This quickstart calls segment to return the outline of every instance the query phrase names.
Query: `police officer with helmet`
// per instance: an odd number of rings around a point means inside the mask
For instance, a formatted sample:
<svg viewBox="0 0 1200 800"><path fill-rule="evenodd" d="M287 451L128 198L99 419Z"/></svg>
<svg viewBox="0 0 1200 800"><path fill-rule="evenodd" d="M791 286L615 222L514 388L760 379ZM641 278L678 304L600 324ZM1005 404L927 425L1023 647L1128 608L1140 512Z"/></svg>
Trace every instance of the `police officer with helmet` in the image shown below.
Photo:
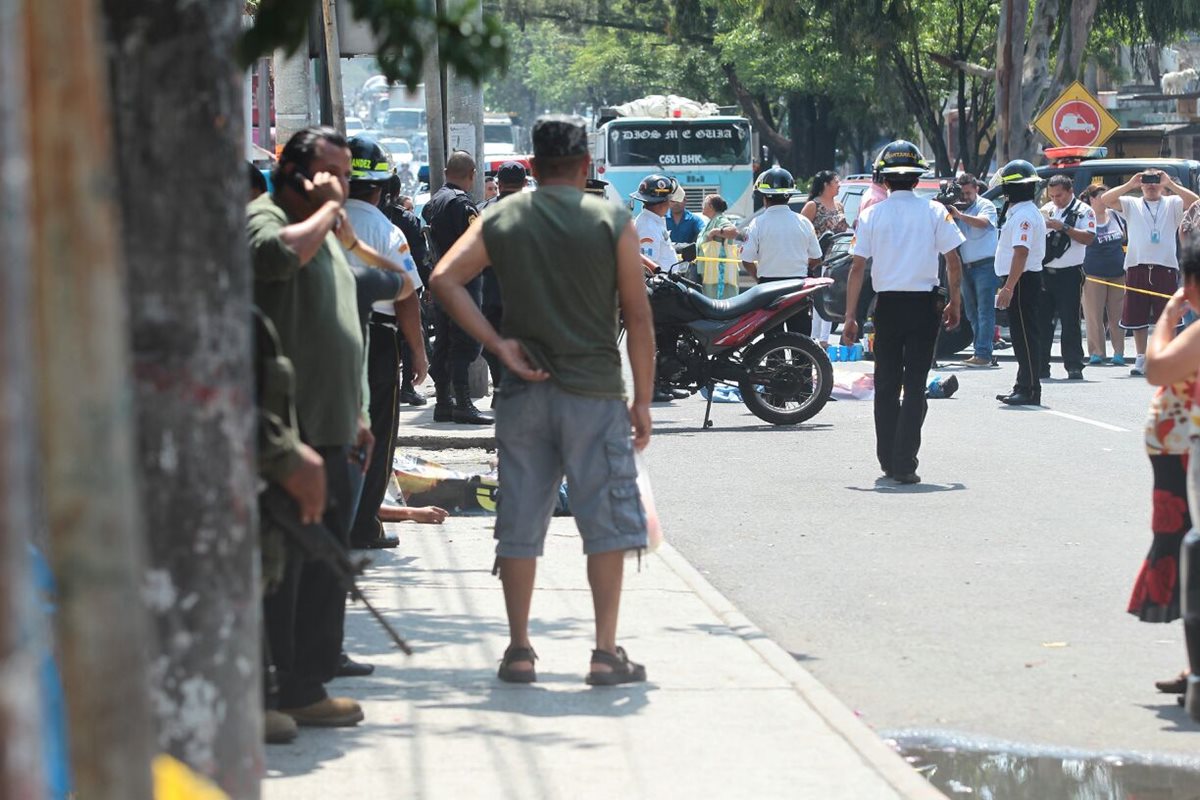
<svg viewBox="0 0 1200 800"><path fill-rule="evenodd" d="M660 174L651 174L644 178L639 185L638 191L631 194L631 198L642 202L643 208L634 221L643 268L650 273L667 270L678 261L666 222L670 199L678 184L673 178ZM652 402L661 403L688 397L689 393L682 390L673 390L656 376L656 384Z"/></svg>
<svg viewBox="0 0 1200 800"><path fill-rule="evenodd" d="M859 326L856 314L867 258L872 258L872 281L876 293L875 326L875 388L874 411L878 459L885 476L905 485L919 483L917 468L922 426L927 411L926 384L936 345L939 322L949 329L959 325L961 264L956 248L965 240L944 206L934 200L917 197L912 191L927 166L917 146L901 139L890 143L881 154L879 171L889 192L888 198L870 206L859 218L853 248L853 263L848 282L843 342L850 345L858 338ZM939 255L944 255L947 267L949 304L940 293Z"/></svg>
<svg viewBox="0 0 1200 800"><path fill-rule="evenodd" d="M1018 159L1009 162L999 172L998 181L1009 202L1005 223L1000 232L994 268L1003 281L996 300L997 309L1009 309L1009 325L1014 354L1018 363L1018 371L1012 392L1007 395L997 395L997 399L1008 405L1041 405L1038 309L1042 285L1042 263L1045 255L1046 225L1042 214L1034 202L1039 180L1035 167L1027 161Z"/></svg>
<svg viewBox="0 0 1200 800"><path fill-rule="evenodd" d="M643 208L635 219L635 226L639 240L639 246L644 266L650 272L665 271L678 262L666 223L666 215L669 210L669 201L677 186L673 178L660 174L650 174L642 180L637 191L630 195L632 199L641 201Z"/></svg>
<svg viewBox="0 0 1200 800"><path fill-rule="evenodd" d="M809 277L818 274L822 255L821 248L812 223L805 217L792 211L787 202L796 192L794 178L788 170L776 166L762 172L756 180L755 191L764 199L764 210L747 227L741 255L743 269L760 283ZM812 320L811 304L807 304L804 310L785 322L786 329L808 336L811 332Z"/></svg>

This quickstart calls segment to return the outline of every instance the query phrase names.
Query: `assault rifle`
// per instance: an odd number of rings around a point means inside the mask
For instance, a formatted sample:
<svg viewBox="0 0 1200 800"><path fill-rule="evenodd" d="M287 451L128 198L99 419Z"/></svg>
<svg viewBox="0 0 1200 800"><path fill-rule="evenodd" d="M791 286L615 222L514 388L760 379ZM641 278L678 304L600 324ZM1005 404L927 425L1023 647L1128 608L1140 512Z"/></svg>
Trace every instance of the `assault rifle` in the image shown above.
<svg viewBox="0 0 1200 800"><path fill-rule="evenodd" d="M342 586L350 595L352 600L361 601L372 617L376 620L399 649L407 655L412 655L412 649L394 628L360 591L355 577L361 575L369 559L352 560L330 531L322 523L304 524L300 522L297 504L287 492L277 485L271 483L259 496L260 509L264 521L277 525L285 534L289 542L297 548L307 559L325 562L334 572Z"/></svg>

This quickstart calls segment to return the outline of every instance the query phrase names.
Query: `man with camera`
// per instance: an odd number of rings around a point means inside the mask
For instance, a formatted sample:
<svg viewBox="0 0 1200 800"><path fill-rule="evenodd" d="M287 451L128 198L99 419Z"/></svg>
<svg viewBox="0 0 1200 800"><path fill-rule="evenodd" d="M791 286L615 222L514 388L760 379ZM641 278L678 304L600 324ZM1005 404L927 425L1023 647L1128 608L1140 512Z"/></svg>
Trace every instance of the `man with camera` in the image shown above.
<svg viewBox="0 0 1200 800"><path fill-rule="evenodd" d="M963 266L962 290L963 308L974 332L973 356L961 362L966 367L992 367L995 320L995 299L998 281L994 268L997 239L997 212L993 203L979 194L981 183L971 173L961 173L956 180L946 184L937 199L945 205L965 240L958 250Z"/></svg>
<svg viewBox="0 0 1200 800"><path fill-rule="evenodd" d="M1082 270L1086 247L1095 241L1096 229L1095 215L1089 205L1080 201L1074 196L1072 179L1063 173L1050 178L1047 189L1050 201L1041 208L1048 229L1043 267L1043 292L1040 297L1038 310L1040 378L1048 378L1050 374L1050 360L1056 317L1060 320L1062 328L1060 348L1068 380L1081 380L1084 360L1081 330Z"/></svg>
<svg viewBox="0 0 1200 800"><path fill-rule="evenodd" d="M1135 175L1127 182L1106 192L1102 198L1105 205L1124 214L1128 228L1128 246L1125 259L1126 289L1141 289L1165 295L1161 297L1137 291L1126 291L1120 327L1133 331L1137 358L1130 374L1143 376L1149 326L1162 312L1167 300L1177 290L1179 269L1176 246L1176 235L1186 211L1200 198L1194 193L1176 183L1168 174L1160 170L1151 169ZM1141 198L1124 196L1138 188L1143 193Z"/></svg>

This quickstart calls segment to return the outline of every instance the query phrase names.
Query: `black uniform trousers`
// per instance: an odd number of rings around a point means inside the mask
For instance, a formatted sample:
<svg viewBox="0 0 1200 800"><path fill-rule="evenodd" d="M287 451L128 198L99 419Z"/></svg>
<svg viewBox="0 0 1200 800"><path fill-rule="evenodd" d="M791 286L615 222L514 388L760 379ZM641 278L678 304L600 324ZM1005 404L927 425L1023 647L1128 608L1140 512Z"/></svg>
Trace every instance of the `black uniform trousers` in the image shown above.
<svg viewBox="0 0 1200 800"><path fill-rule="evenodd" d="M466 390L469 386L469 367L482 353L482 346L455 323L439 304L434 304L435 337L432 357L430 365L430 374L439 389L437 401L440 405L451 401L447 393L444 397L441 390L449 385L456 390ZM477 277L465 286L478 308L482 306L481 279Z"/></svg>
<svg viewBox="0 0 1200 800"><path fill-rule="evenodd" d="M1018 366L1017 376L1013 388L1013 393L1025 393L1040 402L1041 391L1040 376L1040 352L1038 321L1038 312L1041 299L1043 280L1043 273L1025 271L1017 282L1009 307L1009 328L1014 353Z"/></svg>
<svg viewBox="0 0 1200 800"><path fill-rule="evenodd" d="M368 385L370 396L368 410L371 430L375 443L365 474L356 516L350 534L350 541L353 546L364 546L383 535L383 528L378 516L389 482L398 428L398 381L400 353L395 318L372 313L367 358Z"/></svg>
<svg viewBox="0 0 1200 800"><path fill-rule="evenodd" d="M1039 298L1038 325L1040 364L1043 371L1049 369L1055 326L1055 316L1060 321L1062 330L1061 339L1061 349L1064 365L1067 371L1082 370L1084 363L1084 354L1081 329L1081 306L1083 279L1082 267L1077 266L1058 269L1044 268L1042 272L1043 288Z"/></svg>
<svg viewBox="0 0 1200 800"><path fill-rule="evenodd" d="M300 708L321 701L327 696L323 684L334 679L342 651L346 593L332 569L324 562L308 561L295 548L289 547L285 572L278 590L264 598L264 625L278 680L278 707L284 709ZM343 546L347 545L353 501L351 471L360 467L349 462L350 447L315 447L325 463L328 505L322 521Z"/></svg>
<svg viewBox="0 0 1200 800"><path fill-rule="evenodd" d="M921 441L921 431L927 410L926 385L937 339L943 304L937 291L920 292L878 292L874 317L875 390L874 411L878 458L881 468L886 472L898 475L916 472Z"/></svg>

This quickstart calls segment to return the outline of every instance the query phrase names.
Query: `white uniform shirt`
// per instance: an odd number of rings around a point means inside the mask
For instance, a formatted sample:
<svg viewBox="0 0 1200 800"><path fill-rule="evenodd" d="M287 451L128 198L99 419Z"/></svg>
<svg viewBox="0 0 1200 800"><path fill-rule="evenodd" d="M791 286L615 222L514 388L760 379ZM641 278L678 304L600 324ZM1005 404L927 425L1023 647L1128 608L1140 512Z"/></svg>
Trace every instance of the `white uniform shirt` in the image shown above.
<svg viewBox="0 0 1200 800"><path fill-rule="evenodd" d="M385 257L400 264L412 282L415 290L421 288L422 284L407 241L401 230L392 223L380 209L364 201L352 198L347 200L344 206L357 237ZM392 301L384 300L373 304L372 311L394 317L394 306ZM361 267L367 267L354 250L345 254L352 264Z"/></svg>
<svg viewBox="0 0 1200 800"><path fill-rule="evenodd" d="M746 231L747 237L740 256L742 261L749 262L758 261L757 274L759 278L786 278L807 277L809 273L808 260L822 257L821 248L812 223L805 217L793 211L787 204L763 208L763 213L753 220Z"/></svg>
<svg viewBox="0 0 1200 800"><path fill-rule="evenodd" d="M1043 216L1049 215L1049 219L1063 221L1070 210L1074 208L1078 214L1074 225L1074 229L1082 232L1096 234L1095 214L1089 205L1077 199L1073 199L1066 209L1061 209L1052 202L1045 204L1042 208ZM1086 246L1072 239L1070 245L1062 256L1046 264L1048 268L1058 269L1083 265L1086 253Z"/></svg>
<svg viewBox="0 0 1200 800"><path fill-rule="evenodd" d="M1021 247L1029 249L1024 271L1033 272L1042 272L1042 263L1045 253L1046 224L1042 213L1032 201L1023 201L1013 205L1009 208L1006 221L1000 233L995 262L995 271L998 276L1007 277L1011 270L1014 247Z"/></svg>
<svg viewBox="0 0 1200 800"><path fill-rule="evenodd" d="M1150 203L1139 197L1122 196L1120 200L1128 228L1128 246L1125 259L1125 268L1142 264L1158 265L1178 269L1176 242L1176 233L1180 226L1185 212L1182 198L1177 195L1163 195L1160 200ZM1156 230L1158 242L1153 241Z"/></svg>
<svg viewBox="0 0 1200 800"><path fill-rule="evenodd" d="M947 253L963 243L964 237L943 204L916 196L912 191L893 191L888 198L869 207L860 217L853 245L853 255L872 259L871 280L875 292L928 292L939 286L939 255Z"/></svg>
<svg viewBox="0 0 1200 800"><path fill-rule="evenodd" d="M644 208L635 219L636 230L639 240L639 246L641 253L649 258L657 264L661 270L665 271L679 260L675 253L666 224L665 218Z"/></svg>

